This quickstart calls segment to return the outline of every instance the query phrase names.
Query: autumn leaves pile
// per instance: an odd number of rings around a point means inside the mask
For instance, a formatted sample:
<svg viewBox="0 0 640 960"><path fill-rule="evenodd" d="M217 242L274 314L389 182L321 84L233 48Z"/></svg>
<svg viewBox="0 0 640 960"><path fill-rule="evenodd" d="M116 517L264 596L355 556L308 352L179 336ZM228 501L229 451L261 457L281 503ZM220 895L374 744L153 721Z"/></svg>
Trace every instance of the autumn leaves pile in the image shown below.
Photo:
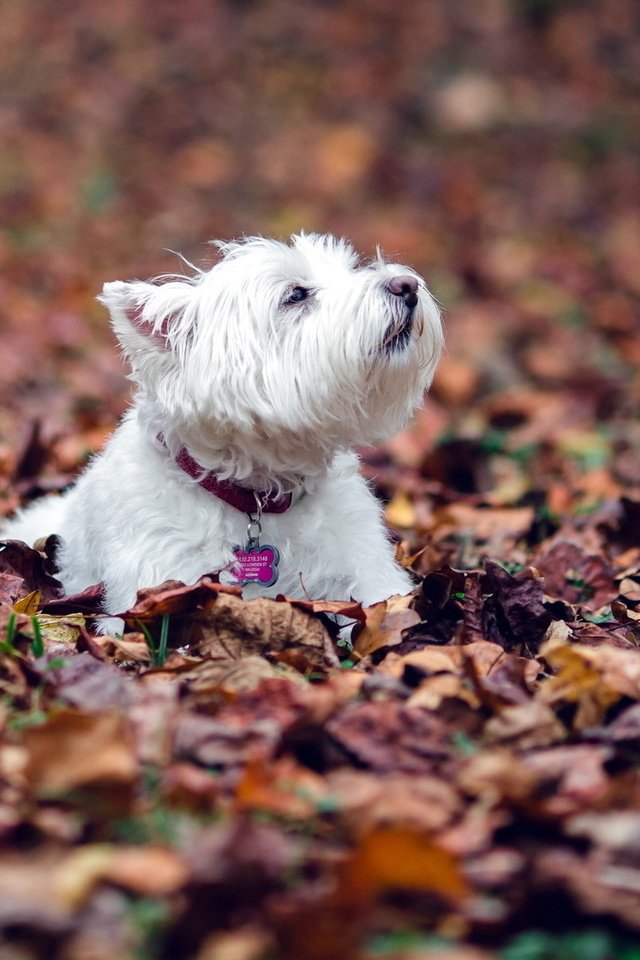
<svg viewBox="0 0 640 960"><path fill-rule="evenodd" d="M439 957L434 943L447 944L450 958L494 958L533 926L563 932L594 924L633 939L640 914L639 827L640 665L635 614L618 593L637 581L629 565L597 588L614 594L614 614L546 594L544 580L534 567L511 572L493 561L465 573L444 565L426 576L414 594L365 609L356 604L279 600L246 601L208 576L191 588L174 582L143 592L127 616L128 632L112 639L92 633L98 591L65 601L55 600L55 582L45 556L11 544L0 554L3 640L0 679L3 691L0 801L2 922L36 958L43 947L71 959L91 940L98 956L124 956L224 958L232 947L246 960L272 957L371 958L382 939L411 930L418 957ZM576 535L573 542L556 536L555 551L570 549L588 577L587 550ZM355 622L353 645L337 638L336 614ZM167 656L158 663L158 638L164 632Z"/></svg>

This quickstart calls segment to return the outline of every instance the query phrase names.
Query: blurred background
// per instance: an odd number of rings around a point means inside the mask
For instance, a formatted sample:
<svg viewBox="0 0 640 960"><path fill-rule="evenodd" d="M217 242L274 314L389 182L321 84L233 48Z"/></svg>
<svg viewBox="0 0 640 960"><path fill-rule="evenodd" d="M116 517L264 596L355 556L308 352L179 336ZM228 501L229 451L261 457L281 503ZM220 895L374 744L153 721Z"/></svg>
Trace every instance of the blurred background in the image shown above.
<svg viewBox="0 0 640 960"><path fill-rule="evenodd" d="M207 240L256 233L283 236L300 229L346 234L366 256L376 245L422 272L445 310L448 349L426 410L411 431L367 459L393 503L393 521L408 526L416 522L416 483L455 497L479 496L494 505L522 505L542 490L549 509L581 508L636 487L640 471L638 299L640 295L640 11L636 0L401 0L55 0L0 0L0 456L6 473L15 470L15 449L40 417L54 471L71 471L102 439L124 407L129 388L102 309L94 299L106 279L142 278L179 268L175 250L198 262L213 260Z"/></svg>

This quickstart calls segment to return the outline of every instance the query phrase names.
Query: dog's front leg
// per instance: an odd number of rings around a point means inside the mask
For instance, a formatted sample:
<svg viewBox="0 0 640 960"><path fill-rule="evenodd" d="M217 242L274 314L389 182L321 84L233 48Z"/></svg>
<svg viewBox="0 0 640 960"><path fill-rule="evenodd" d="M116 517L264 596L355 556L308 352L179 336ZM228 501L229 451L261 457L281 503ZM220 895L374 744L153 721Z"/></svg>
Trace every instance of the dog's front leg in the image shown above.
<svg viewBox="0 0 640 960"><path fill-rule="evenodd" d="M342 540L339 553L342 566L342 580L349 584L350 596L367 606L397 594L407 594L413 589L414 583L410 575L398 565L394 557L394 549L382 517L382 507L360 476L353 476L347 490L343 488L341 504L344 512L341 521Z"/></svg>

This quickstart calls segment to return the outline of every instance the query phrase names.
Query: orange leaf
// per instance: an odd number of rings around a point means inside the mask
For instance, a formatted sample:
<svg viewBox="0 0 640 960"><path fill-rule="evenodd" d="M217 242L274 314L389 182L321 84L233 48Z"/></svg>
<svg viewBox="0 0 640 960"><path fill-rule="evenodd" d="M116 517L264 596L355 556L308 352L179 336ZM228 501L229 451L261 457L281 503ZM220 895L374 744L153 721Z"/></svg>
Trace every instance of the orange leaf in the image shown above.
<svg viewBox="0 0 640 960"><path fill-rule="evenodd" d="M389 827L376 830L366 836L344 868L343 881L349 889L366 896L392 888L435 893L447 899L456 900L468 895L468 888L453 855L435 844L421 833L407 828Z"/></svg>

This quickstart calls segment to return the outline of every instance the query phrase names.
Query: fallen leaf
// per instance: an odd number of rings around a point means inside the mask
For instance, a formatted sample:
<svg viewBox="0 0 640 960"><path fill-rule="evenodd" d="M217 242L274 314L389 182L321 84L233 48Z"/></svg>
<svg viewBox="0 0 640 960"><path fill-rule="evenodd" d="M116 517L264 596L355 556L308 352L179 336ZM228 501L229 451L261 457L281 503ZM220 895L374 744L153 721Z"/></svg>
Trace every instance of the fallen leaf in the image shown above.
<svg viewBox="0 0 640 960"><path fill-rule="evenodd" d="M51 846L30 851L27 857L24 852L6 851L0 856L0 922L5 926L19 926L50 935L60 936L71 929L73 922L72 912L69 907L53 888L52 877L65 854Z"/></svg>
<svg viewBox="0 0 640 960"><path fill-rule="evenodd" d="M28 616L35 616L39 609L41 602L41 594L39 590L34 590L14 602L13 609L17 612L22 613Z"/></svg>
<svg viewBox="0 0 640 960"><path fill-rule="evenodd" d="M42 601L52 600L58 597L62 589L61 583L52 576L50 561L40 553L19 541L11 540L0 541L0 573L6 573L16 577L20 577L24 582L23 590L27 593L39 591Z"/></svg>
<svg viewBox="0 0 640 960"><path fill-rule="evenodd" d="M43 682L52 690L56 697L72 707L91 713L118 708L123 709L131 706L134 698L133 686L128 677L113 665L98 660L87 653L73 654L61 659L48 654L35 669Z"/></svg>
<svg viewBox="0 0 640 960"><path fill-rule="evenodd" d="M358 835L383 826L400 826L428 834L436 834L458 817L461 811L460 797L452 785L437 777L411 776L398 773L381 776L364 771L342 767L328 773L326 780L330 797L333 801L341 820L347 823L352 831Z"/></svg>
<svg viewBox="0 0 640 960"><path fill-rule="evenodd" d="M69 853L53 871L50 881L57 897L62 903L73 909L80 907L88 898L98 884L107 882L116 885L141 896L160 897L176 893L188 878L188 868L177 853L165 848L148 845L140 847L113 846L105 844L88 844Z"/></svg>
<svg viewBox="0 0 640 960"><path fill-rule="evenodd" d="M219 584L210 576L205 575L192 585L186 585L179 581L168 581L158 586L138 591L136 602L130 609L116 615L134 624L138 621L159 620L166 615L175 617L191 613L200 608L207 600L214 599L219 595L229 595L238 597L242 594L240 588Z"/></svg>
<svg viewBox="0 0 640 960"><path fill-rule="evenodd" d="M351 702L326 722L325 732L333 746L338 748L350 762L381 773L402 771L425 774L430 773L452 754L453 748L448 736L446 723L435 714L420 707L411 708L392 701L383 701L368 703Z"/></svg>
<svg viewBox="0 0 640 960"><path fill-rule="evenodd" d="M354 631L354 651L358 656L363 657L370 655L383 647L396 645L401 642L403 632L420 623L420 615L412 608L413 596L393 596L364 610L365 622L362 629Z"/></svg>
<svg viewBox="0 0 640 960"><path fill-rule="evenodd" d="M323 778L287 757L268 764L261 761L253 761L246 766L235 792L235 801L238 809L242 811L254 810L298 820L314 816L322 807L328 796L327 789Z"/></svg>
<svg viewBox="0 0 640 960"><path fill-rule="evenodd" d="M539 553L535 562L545 582L545 592L551 596L561 598L571 603L577 603L594 610L613 600L619 594L615 581L615 568L603 553L585 549L580 543L562 538L544 547Z"/></svg>
<svg viewBox="0 0 640 960"><path fill-rule="evenodd" d="M488 743L502 743L516 746L521 750L525 750L561 742L567 737L567 730L558 719L550 707L536 700L532 700L524 704L504 707L499 713L488 720L485 726L484 732Z"/></svg>
<svg viewBox="0 0 640 960"><path fill-rule="evenodd" d="M206 938L202 944L195 960L261 960L270 955L275 954L276 948L271 934L263 929L246 925L233 931L215 933Z"/></svg>
<svg viewBox="0 0 640 960"><path fill-rule="evenodd" d="M85 627L85 617L79 613L71 613L62 616L38 615L38 621L43 639L51 642L67 644L76 644L80 638Z"/></svg>
<svg viewBox="0 0 640 960"><path fill-rule="evenodd" d="M539 653L556 672L540 685L539 696L541 701L554 704L564 701L578 703L579 707L574 723L579 728L600 722L607 709L623 697L640 700L640 650L607 646L589 647L583 644L572 644L549 640L543 646Z"/></svg>
<svg viewBox="0 0 640 960"><path fill-rule="evenodd" d="M120 792L127 798L138 777L139 771L128 725L118 713L106 712L91 714L77 710L65 709L52 714L42 725L24 730L20 739L28 755L24 775L29 788L39 797L59 798L78 788L90 788Z"/></svg>
<svg viewBox="0 0 640 960"><path fill-rule="evenodd" d="M286 679L297 684L305 684L304 679L297 670L283 663L271 663L260 656L254 655L235 658L206 660L193 666L189 671L181 673L181 681L193 697L205 701L212 702L215 697L230 700L241 693L254 689L266 679Z"/></svg>
<svg viewBox="0 0 640 960"><path fill-rule="evenodd" d="M392 527L409 529L415 525L416 517L415 507L412 502L406 494L402 492L398 492L388 504L385 509L385 515L387 523Z"/></svg>
<svg viewBox="0 0 640 960"><path fill-rule="evenodd" d="M434 893L453 901L466 897L469 892L455 857L417 831L401 827L381 827L364 836L342 869L341 884L344 895L350 898L369 895L391 889Z"/></svg>
<svg viewBox="0 0 640 960"><path fill-rule="evenodd" d="M0 573L0 603L7 603L13 606L17 598L21 596L24 592L23 587L24 581L22 577L7 573Z"/></svg>
<svg viewBox="0 0 640 960"><path fill-rule="evenodd" d="M259 655L281 659L302 670L316 670L339 665L329 636L320 618L295 607L291 604L262 598L246 601L234 595L221 595L197 616L192 627L191 642L202 656L215 660L226 660Z"/></svg>

